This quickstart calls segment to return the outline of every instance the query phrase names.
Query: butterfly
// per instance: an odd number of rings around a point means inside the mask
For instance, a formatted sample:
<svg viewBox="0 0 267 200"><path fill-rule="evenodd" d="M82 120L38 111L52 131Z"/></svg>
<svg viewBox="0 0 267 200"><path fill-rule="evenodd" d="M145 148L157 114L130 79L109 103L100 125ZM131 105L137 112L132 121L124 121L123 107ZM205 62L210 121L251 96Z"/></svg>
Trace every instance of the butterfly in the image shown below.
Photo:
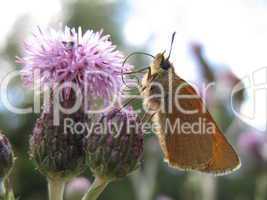
<svg viewBox="0 0 267 200"><path fill-rule="evenodd" d="M240 159L234 149L220 130L213 118L206 108L204 103L193 87L175 73L173 64L169 61L170 53L168 57L164 56L165 52L156 55L152 63L149 67L142 80L141 87L141 94L144 98L143 102L144 106L151 114L153 123L157 125L156 134L158 137L161 148L164 154L165 161L172 167L182 170L192 170L219 175L227 174L238 169L241 165ZM200 130L195 130L198 124L202 124Z"/></svg>

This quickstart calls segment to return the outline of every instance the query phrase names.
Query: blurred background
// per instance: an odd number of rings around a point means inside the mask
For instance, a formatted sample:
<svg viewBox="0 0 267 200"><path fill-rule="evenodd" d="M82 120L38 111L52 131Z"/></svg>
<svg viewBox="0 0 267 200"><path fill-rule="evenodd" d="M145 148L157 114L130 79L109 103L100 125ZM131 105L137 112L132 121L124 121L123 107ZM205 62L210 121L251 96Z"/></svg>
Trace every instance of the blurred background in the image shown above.
<svg viewBox="0 0 267 200"><path fill-rule="evenodd" d="M216 120L240 155L243 164L241 169L233 174L222 177L216 177L195 173L184 173L171 169L163 162L157 139L151 135L146 137L146 150L142 169L125 179L112 183L103 194L100 199L105 200L180 200L222 200L226 199L239 200L267 200L267 141L266 136L267 108L266 104L267 60L267 0L204 0L200 1L186 0L81 0L48 0L44 1L28 0L10 0L1 2L0 13L0 81L10 72L21 68L15 63L15 57L20 55L23 42L37 26L58 28L65 25L73 27L81 26L83 30L90 29L98 30L103 29L105 33L110 34L113 42L126 54L136 51L143 51L154 54L169 48L171 35L175 30L177 34L171 59L176 68L177 74L187 80L201 87L211 81L216 83L205 98L206 103ZM17 158L12 180L16 195L22 200L47 200L46 180L34 169L34 165L28 158L28 140L37 117L31 114L25 115L16 115L8 111L0 97L0 129L11 139ZM9 98L13 105L21 107L27 107L33 104L32 92L24 89L19 76L9 84ZM71 182L67 188L66 195L66 200L76 200L78 195L89 187L92 177L88 170L82 177ZM152 61L141 56L137 56L130 61L137 67L146 66ZM236 85L241 86L234 95L231 102L231 91Z"/></svg>

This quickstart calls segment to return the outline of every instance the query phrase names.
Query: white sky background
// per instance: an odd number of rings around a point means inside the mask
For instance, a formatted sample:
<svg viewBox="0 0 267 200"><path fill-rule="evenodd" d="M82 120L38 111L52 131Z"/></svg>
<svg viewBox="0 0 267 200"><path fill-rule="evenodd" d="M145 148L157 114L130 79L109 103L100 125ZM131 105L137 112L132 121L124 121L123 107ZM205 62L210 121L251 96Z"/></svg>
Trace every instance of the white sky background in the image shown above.
<svg viewBox="0 0 267 200"><path fill-rule="evenodd" d="M176 40L172 55L172 60L177 68L178 73L188 79L195 80L197 72L194 74L195 66L189 51L188 46L191 42L196 41L200 42L204 45L207 57L216 66L229 65L235 74L240 77L250 74L255 70L261 67L267 66L267 3L262 0L156 0L132 0L130 3L130 8L126 22L122 28L127 42L138 49L144 47L147 42L153 54L169 48L170 38L173 31L177 31ZM9 0L7 1L1 0L0 15L0 23L1 27L0 36L0 48L4 45L6 37L16 19L22 15L27 14L31 16L33 26L40 25L44 26L56 20L60 20L62 8L60 0L47 0L43 1L31 0ZM258 127L266 123L266 118L264 118L264 122L260 120L256 123ZM266 104L266 98L260 98L262 103ZM0 76L4 73L1 66Z"/></svg>
<svg viewBox="0 0 267 200"><path fill-rule="evenodd" d="M267 1L261 0L203 0L199 1L195 0L133 0L132 5L133 9L124 30L127 41L132 44L137 46L150 41L151 52L156 53L169 47L171 32L176 31L177 35L172 57L174 64L179 75L189 80L195 80L197 75L196 66L192 58L188 48L190 43L197 41L204 45L209 61L213 63L215 67L219 68L225 65L231 68L236 75L241 78L249 76L255 71L263 67L267 66ZM262 131L266 131L267 116L267 112L266 108L267 100L265 92L258 92L256 98L254 92L256 91L252 90L247 90L248 98L242 108L242 113L252 118L250 119L246 117L243 120ZM267 73L265 73L263 78L267 79Z"/></svg>
<svg viewBox="0 0 267 200"><path fill-rule="evenodd" d="M15 21L20 17L24 15L28 15L33 18L31 18L33 24L38 24L45 25L49 23L53 17L58 16L60 15L61 7L60 1L58 0L44 0L46 1L38 0L0 0L1 5L0 10L0 23L1 27L0 36L0 46L2 46L8 33L12 27Z"/></svg>
<svg viewBox="0 0 267 200"><path fill-rule="evenodd" d="M188 53L188 44L193 41L200 41L205 47L207 56L214 62L229 64L237 75L241 77L248 74L256 67L267 66L267 58L266 54L267 46L267 1L265 5L261 1L239 0L203 0L199 1L195 0L160 0L156 1L152 0L132 0L133 10L125 29L125 34L127 41L135 45L139 45L144 43L152 37L153 38L151 48L156 52L169 47L171 33L175 30L177 34L175 47L172 58L174 62L178 65L178 71L186 71L183 66L190 60Z"/></svg>

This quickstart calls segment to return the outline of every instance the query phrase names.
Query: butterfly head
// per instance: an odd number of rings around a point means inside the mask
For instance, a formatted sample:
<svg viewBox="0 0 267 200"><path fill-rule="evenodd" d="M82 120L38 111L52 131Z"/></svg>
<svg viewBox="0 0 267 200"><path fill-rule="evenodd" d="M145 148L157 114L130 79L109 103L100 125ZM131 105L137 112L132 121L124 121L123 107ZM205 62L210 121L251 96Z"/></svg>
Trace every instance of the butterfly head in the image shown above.
<svg viewBox="0 0 267 200"><path fill-rule="evenodd" d="M163 53L160 53L156 55L154 60L151 66L150 65L152 74L157 73L159 73L161 71L166 71L171 68L171 63L169 61L169 57L166 58L164 55L164 51Z"/></svg>
<svg viewBox="0 0 267 200"><path fill-rule="evenodd" d="M174 32L172 36L171 44L168 56L166 57L164 56L165 52L165 51L162 53L157 54L154 60L152 65L151 66L152 75L154 73L157 73L161 71L166 71L170 69L171 67L171 63L169 61L171 54L174 41L175 35L176 33Z"/></svg>

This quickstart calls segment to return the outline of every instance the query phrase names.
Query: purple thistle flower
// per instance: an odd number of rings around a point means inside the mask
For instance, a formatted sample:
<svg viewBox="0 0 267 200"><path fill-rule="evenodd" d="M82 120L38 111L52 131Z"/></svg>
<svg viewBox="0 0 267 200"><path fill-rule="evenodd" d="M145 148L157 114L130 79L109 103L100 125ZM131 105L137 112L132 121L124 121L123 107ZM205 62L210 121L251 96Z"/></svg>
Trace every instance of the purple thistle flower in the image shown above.
<svg viewBox="0 0 267 200"><path fill-rule="evenodd" d="M54 115L53 111L57 105L52 102L45 106L41 116L37 119L30 142L30 157L35 163L39 171L50 179L52 180L56 178L69 179L74 177L82 173L85 168L85 161L86 157L83 142L88 131L84 129L83 131L79 132L69 129L65 129L65 119L72 120L74 124L79 123L87 123L89 119L87 114L81 109L78 111L70 114L66 114L60 111L60 117L59 125L54 125ZM69 100L64 100L64 108L70 107L76 99L72 94Z"/></svg>
<svg viewBox="0 0 267 200"><path fill-rule="evenodd" d="M10 143L8 139L5 135L1 133L1 130L0 132L0 181L6 177L7 176L8 176L13 166L14 162L14 155L11 144Z"/></svg>
<svg viewBox="0 0 267 200"><path fill-rule="evenodd" d="M66 26L64 31L58 31L53 29L43 30L39 28L26 42L23 50L24 54L23 58L18 58L18 63L22 64L23 68L21 71L21 75L24 83L27 87L33 87L35 81L43 87L46 87L54 89L56 85L66 83L75 83L82 92L84 94L88 93L90 96L108 99L121 90L122 82L121 78L122 64L124 59L122 54L116 50L116 46L111 43L109 35L103 35L103 31L95 32L88 30L83 34L80 26L77 31ZM67 85L63 90L64 97L68 98L71 89ZM124 70L129 70L130 66L126 65ZM38 73L38 77L35 77L34 73Z"/></svg>
<svg viewBox="0 0 267 200"><path fill-rule="evenodd" d="M87 163L90 168L96 176L106 179L110 180L114 180L118 178L122 178L126 176L130 173L135 170L140 166L143 155L143 149L144 137L141 125L141 121L131 107L128 107L122 110L116 107L111 110L107 112L100 116L98 122L95 124L86 141L87 149Z"/></svg>

